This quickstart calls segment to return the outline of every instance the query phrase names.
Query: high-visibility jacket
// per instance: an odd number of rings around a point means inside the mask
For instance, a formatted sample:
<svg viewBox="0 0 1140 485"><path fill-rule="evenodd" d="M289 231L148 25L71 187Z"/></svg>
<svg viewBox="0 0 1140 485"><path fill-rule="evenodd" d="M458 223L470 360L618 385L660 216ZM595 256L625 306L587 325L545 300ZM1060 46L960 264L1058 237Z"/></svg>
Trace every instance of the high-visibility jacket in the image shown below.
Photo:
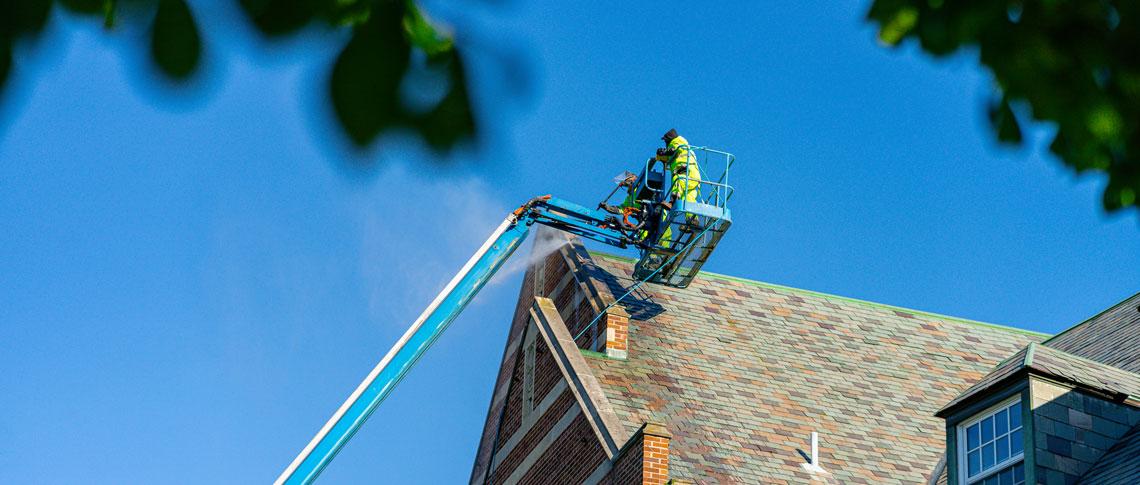
<svg viewBox="0 0 1140 485"><path fill-rule="evenodd" d="M639 188L637 184L632 184L627 191L627 196L619 206L621 208L627 208L641 209L641 203L636 200L637 190Z"/></svg>
<svg viewBox="0 0 1140 485"><path fill-rule="evenodd" d="M683 136L677 136L668 142L668 149L674 154L666 161L668 170L673 174L673 183L670 191L679 199L691 202L695 202L699 196L701 176L695 156L688 147L689 143Z"/></svg>

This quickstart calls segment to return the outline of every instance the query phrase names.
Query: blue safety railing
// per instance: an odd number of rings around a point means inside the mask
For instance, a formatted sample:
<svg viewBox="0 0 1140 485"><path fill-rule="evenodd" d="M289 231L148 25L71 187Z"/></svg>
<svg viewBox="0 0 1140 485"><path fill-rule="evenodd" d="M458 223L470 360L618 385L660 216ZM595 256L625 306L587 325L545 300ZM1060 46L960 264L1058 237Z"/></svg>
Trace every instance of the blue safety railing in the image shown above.
<svg viewBox="0 0 1140 485"><path fill-rule="evenodd" d="M675 156L679 156L686 151L693 157L693 163L697 164L701 178L696 180L699 193L698 202L716 207L721 209L725 209L735 190L729 183L729 174L736 158L732 153L703 146L682 145L677 148ZM677 184L687 187L693 181L686 170L683 176L675 177L668 183L663 186L661 190L669 190ZM716 181L709 180L705 177L713 167L724 167ZM661 191L648 185L648 177L643 177L641 183L643 188L655 193ZM659 162L654 159L650 159L646 162L645 173L652 171L652 165Z"/></svg>

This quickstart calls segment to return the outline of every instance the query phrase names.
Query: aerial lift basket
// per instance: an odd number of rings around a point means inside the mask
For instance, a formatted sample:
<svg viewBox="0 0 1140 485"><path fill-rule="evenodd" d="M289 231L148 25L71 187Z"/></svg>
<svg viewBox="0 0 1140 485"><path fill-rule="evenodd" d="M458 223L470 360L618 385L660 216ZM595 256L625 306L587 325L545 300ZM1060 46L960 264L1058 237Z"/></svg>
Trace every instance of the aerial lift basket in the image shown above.
<svg viewBox="0 0 1140 485"><path fill-rule="evenodd" d="M705 147L686 147L694 156L702 174L709 174L711 169L724 169L715 181L702 179L698 184L699 192L694 201L677 200L672 210L666 213L655 234L650 236L655 243L644 245L633 273L635 279L674 287L685 288L690 284L732 223L731 213L727 206L734 190L727 177L736 157L730 153ZM654 199L665 200L669 196L667 188L677 184L687 187L691 182L687 175L676 177L666 183L652 169L653 162L649 160L638 181L642 190L652 193ZM672 176L666 172L665 177Z"/></svg>

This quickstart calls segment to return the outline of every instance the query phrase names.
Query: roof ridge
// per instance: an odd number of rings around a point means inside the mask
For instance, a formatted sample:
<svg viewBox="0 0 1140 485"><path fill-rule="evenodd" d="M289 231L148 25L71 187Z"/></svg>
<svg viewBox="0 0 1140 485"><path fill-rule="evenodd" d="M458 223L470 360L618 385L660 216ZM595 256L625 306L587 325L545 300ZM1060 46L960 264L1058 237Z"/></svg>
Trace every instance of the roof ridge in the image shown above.
<svg viewBox="0 0 1140 485"><path fill-rule="evenodd" d="M1115 309L1124 303L1140 295L1139 291L1111 305L1092 316L1075 324L1056 334L1042 342L1043 345L1047 345L1050 342L1069 332L1086 324Z"/></svg>
<svg viewBox="0 0 1140 485"><path fill-rule="evenodd" d="M1047 353L1058 353L1064 355L1065 357L1075 359L1087 364L1103 367L1107 367L1117 371L1136 376L1140 379L1140 373L1135 372L1112 365L1107 363L1101 362L1082 356L1059 349L1041 344L1038 346L1045 348Z"/></svg>
<svg viewBox="0 0 1140 485"><path fill-rule="evenodd" d="M814 296L827 299L835 299L877 308L903 311L943 320L947 320L1004 331L1020 333L1040 337L1050 337L1049 334L1010 326L997 324L919 310L849 297L771 283L701 270L700 275L719 279L746 283L766 288L790 291ZM635 259L602 251L588 250L589 254L632 263Z"/></svg>
<svg viewBox="0 0 1140 485"><path fill-rule="evenodd" d="M1035 342L1031 342L1024 347L1019 348L1017 351L992 366L987 373L991 373L1016 360L1020 360L1021 364L1018 367L1027 367L1032 360L1031 348ZM1018 355L1025 353L1025 355L1021 355L1019 359Z"/></svg>

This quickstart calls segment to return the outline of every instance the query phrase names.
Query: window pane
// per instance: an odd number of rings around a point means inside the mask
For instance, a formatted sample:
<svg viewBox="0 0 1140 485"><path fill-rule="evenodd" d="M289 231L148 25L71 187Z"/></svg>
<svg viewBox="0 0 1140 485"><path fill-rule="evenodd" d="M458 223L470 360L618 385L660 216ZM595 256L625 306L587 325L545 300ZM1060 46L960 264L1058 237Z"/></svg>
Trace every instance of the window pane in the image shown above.
<svg viewBox="0 0 1140 485"><path fill-rule="evenodd" d="M1013 479L1012 473L1012 469L1007 469L998 474L1000 485L1012 485Z"/></svg>
<svg viewBox="0 0 1140 485"><path fill-rule="evenodd" d="M994 447L993 443L982 446L982 469L985 470L990 468L994 465L995 461L994 456Z"/></svg>
<svg viewBox="0 0 1140 485"><path fill-rule="evenodd" d="M977 448L980 446L979 439L979 432L980 424L975 424L970 426L967 430L967 449L972 450Z"/></svg>
<svg viewBox="0 0 1140 485"><path fill-rule="evenodd" d="M1010 434L1009 438L1010 442L1010 456L1015 455L1023 451L1023 442L1022 431L1023 430L1019 429Z"/></svg>
<svg viewBox="0 0 1140 485"><path fill-rule="evenodd" d="M1007 410L1003 409L994 416L995 436L1005 435L1008 431Z"/></svg>
<svg viewBox="0 0 1140 485"><path fill-rule="evenodd" d="M996 447L996 461L999 462L1006 460L1009 456L1008 439L1010 438L1004 436L995 441Z"/></svg>
<svg viewBox="0 0 1140 485"><path fill-rule="evenodd" d="M988 478L984 480L983 485L999 485L998 481L998 477L996 475L994 476L988 477Z"/></svg>
<svg viewBox="0 0 1140 485"><path fill-rule="evenodd" d="M980 422L981 426L981 441L984 443L993 440L993 426L992 417L987 417Z"/></svg>
<svg viewBox="0 0 1140 485"><path fill-rule="evenodd" d="M1025 482L1024 470L1023 463L1019 463L1013 467L1013 480L1015 485L1022 484Z"/></svg>
<svg viewBox="0 0 1140 485"><path fill-rule="evenodd" d="M972 477L976 475L980 470L980 450L975 450L968 453L968 475Z"/></svg>
<svg viewBox="0 0 1140 485"><path fill-rule="evenodd" d="M1015 429L1021 427L1021 403L1016 401L1009 409L1010 429Z"/></svg>

